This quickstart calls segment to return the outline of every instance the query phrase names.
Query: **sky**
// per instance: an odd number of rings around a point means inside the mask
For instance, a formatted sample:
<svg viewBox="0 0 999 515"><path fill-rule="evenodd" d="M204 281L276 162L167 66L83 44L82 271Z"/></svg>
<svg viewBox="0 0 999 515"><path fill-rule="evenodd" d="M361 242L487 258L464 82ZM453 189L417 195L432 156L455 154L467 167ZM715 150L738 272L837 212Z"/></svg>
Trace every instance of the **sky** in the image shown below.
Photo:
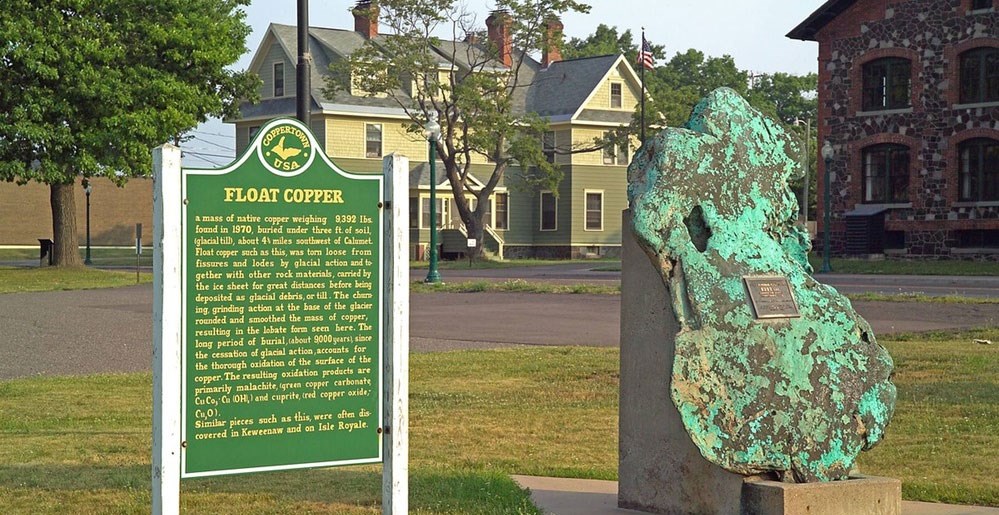
<svg viewBox="0 0 999 515"><path fill-rule="evenodd" d="M766 73L781 72L803 74L817 71L817 43L787 39L785 35L822 4L824 0L589 0L590 12L586 14L572 13L563 16L565 38L586 38L601 23L618 28L619 33L630 29L638 42L643 26L650 42L666 46L666 56L655 56L659 62L692 47L710 56L731 55L740 69ZM193 140L181 146L185 151L184 166L224 166L234 155L234 125L211 120L195 129ZM270 23L296 25L296 0L254 0L245 11L252 32L247 41L248 52L233 66L239 70L245 70ZM353 29L353 18L349 11L356 0L310 0L310 25L334 28ZM495 5L491 0L459 0L477 15L477 24L484 28L484 20Z"/></svg>

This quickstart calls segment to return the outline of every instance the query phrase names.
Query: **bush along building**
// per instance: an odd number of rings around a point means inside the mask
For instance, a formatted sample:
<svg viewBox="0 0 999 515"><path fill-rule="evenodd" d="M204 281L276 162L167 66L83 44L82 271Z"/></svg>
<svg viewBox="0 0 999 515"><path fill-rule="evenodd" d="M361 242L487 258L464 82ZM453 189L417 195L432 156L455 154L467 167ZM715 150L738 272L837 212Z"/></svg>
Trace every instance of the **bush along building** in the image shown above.
<svg viewBox="0 0 999 515"><path fill-rule="evenodd" d="M833 254L999 260L999 0L829 0L787 35L791 38L819 42L819 142L828 141L833 152L827 164L831 175L831 228L822 227L820 210L820 231L831 230ZM819 207L823 205L825 163L819 158Z"/></svg>
<svg viewBox="0 0 999 515"><path fill-rule="evenodd" d="M441 77L453 76L453 71L469 64L467 55L490 55L486 68L509 71L515 69L524 90L513 97L515 109L538 115L549 124L542 138L544 159L558 165L563 177L555 191L527 184L516 166L509 168L489 199L482 244L485 250L502 257L580 257L618 254L621 243L621 211L626 208L626 169L636 142L583 152L579 151L607 133L628 126L642 87L634 70L621 54L563 61L556 45L551 42L539 61L511 46L508 13L499 11L488 17L486 34L474 33L461 41L441 41L432 50ZM427 140L395 98L368 94L356 80L332 93L322 85L332 69L372 42L376 47L394 36L378 34L378 8L367 1L354 7L355 30L309 27L309 49L312 59L311 126L328 155L342 168L359 173L380 173L383 156L396 151L410 158L410 222L413 259L423 259L427 253L430 229L430 180ZM271 24L251 62L250 69L262 79L259 102L242 104L239 119L226 120L236 125L237 148L244 148L266 120L280 116L295 116L297 44L296 27ZM444 257L465 252L468 234L458 213L450 186L438 160L436 220ZM470 154L471 174L466 183L472 189L483 187L495 165L482 155ZM561 37L561 23L550 19L547 30ZM511 56L523 56L520 67Z"/></svg>

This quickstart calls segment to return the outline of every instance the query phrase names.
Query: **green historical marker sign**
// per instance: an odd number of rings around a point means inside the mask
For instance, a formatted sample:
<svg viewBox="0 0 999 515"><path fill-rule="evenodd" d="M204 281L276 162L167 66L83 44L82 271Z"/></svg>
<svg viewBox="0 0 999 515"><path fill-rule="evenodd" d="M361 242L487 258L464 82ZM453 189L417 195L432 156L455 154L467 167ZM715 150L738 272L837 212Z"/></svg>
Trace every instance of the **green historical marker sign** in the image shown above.
<svg viewBox="0 0 999 515"><path fill-rule="evenodd" d="M279 119L264 125L240 160L223 170L182 170L182 268L182 477L192 477L257 471L381 462L383 305L382 300L382 177L349 174L338 169L322 155L314 137L297 120Z"/></svg>

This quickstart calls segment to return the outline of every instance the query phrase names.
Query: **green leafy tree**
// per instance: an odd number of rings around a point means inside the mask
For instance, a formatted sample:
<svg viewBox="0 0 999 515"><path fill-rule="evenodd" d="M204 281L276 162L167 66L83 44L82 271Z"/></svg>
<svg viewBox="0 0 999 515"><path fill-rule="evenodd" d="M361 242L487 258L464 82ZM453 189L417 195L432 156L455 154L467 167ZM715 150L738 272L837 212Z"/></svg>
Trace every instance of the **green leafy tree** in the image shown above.
<svg viewBox="0 0 999 515"><path fill-rule="evenodd" d="M545 184L554 190L561 178L558 167L547 161L541 140L548 127L546 120L522 109L523 98L531 84L528 62L530 52L541 52L548 40L547 22L569 11L588 12L589 6L573 0L496 0L496 6L508 27L512 48L510 66L499 66L501 49L483 41L474 45L459 43L482 33L466 6L454 0L381 0L377 4L381 24L388 27L392 34L368 43L345 59L332 65L324 91L329 98L347 90L353 94L392 99L409 116L409 131L419 134L429 119L439 120L441 135L434 148L451 186L456 208L471 238L478 242L475 253L479 255L490 196L512 166L517 166L527 185ZM473 157L485 157L491 165L491 172L479 188L471 179ZM446 39L438 38L438 33L447 34Z"/></svg>
<svg viewBox="0 0 999 515"><path fill-rule="evenodd" d="M789 125L798 119L815 118L817 77L814 73L801 76L786 73L762 74L758 75L739 69L731 56L711 57L695 49L678 52L668 60L663 61L665 53L663 46L650 43L657 58L657 67L646 72L646 86L650 96L646 105L646 123L651 126L679 126L686 122L692 108L706 94L719 87L729 87L740 93L755 107ZM629 30L619 34L617 28L600 24L593 33L584 38L573 38L568 42L564 54L573 58L622 53L634 64L639 45ZM633 131L638 132L637 112Z"/></svg>
<svg viewBox="0 0 999 515"><path fill-rule="evenodd" d="M604 24L599 24L594 33L584 38L572 38L566 43L563 55L566 59L570 59L606 55L624 54L633 63L637 55L637 45L629 29L619 35L616 27L610 27Z"/></svg>
<svg viewBox="0 0 999 515"><path fill-rule="evenodd" d="M249 31L242 8L249 0L161 0L153 3L124 0L7 0L0 22L0 153L0 179L22 183L36 181L50 185L55 264L62 266L80 265L73 190L81 178L105 176L122 185L129 177L148 175L151 167L150 148L176 138L210 116L234 115L237 99L254 96L258 79L226 69L246 51L245 44Z"/></svg>
<svg viewBox="0 0 999 515"><path fill-rule="evenodd" d="M712 57L694 49L678 52L669 60L663 61L664 47L653 44L653 53L658 58L656 68L645 73L646 87L650 95L646 102L646 127L648 135L665 126L679 127L686 123L692 109L701 98L718 87L729 87L743 95L754 107L786 124L792 132L798 134L802 147L806 138L810 138L807 155L801 157L810 170L815 170L817 141L814 127L817 114L817 74L799 75L779 72L770 74L755 74L739 69L731 56ZM639 42L634 42L630 31L619 34L617 28L600 25L592 34L584 38L574 38L569 41L564 54L573 58L622 53L634 64ZM811 213L815 208L815 178L812 177L806 197ZM639 133L641 121L640 114L637 109L630 129L633 134ZM802 178L791 184L800 197L803 189ZM806 134L806 120L812 120L812 134Z"/></svg>

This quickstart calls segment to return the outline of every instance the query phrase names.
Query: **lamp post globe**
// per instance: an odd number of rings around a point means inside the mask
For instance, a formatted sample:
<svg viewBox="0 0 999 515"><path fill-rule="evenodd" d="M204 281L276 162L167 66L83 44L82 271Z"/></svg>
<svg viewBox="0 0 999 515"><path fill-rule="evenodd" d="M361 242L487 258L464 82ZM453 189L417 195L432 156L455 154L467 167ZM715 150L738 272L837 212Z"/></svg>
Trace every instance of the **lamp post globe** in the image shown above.
<svg viewBox="0 0 999 515"><path fill-rule="evenodd" d="M91 254L91 244L90 205L90 199L93 188L88 178L84 178L82 181L82 185L86 196L86 247L84 264L88 265L92 265Z"/></svg>
<svg viewBox="0 0 999 515"><path fill-rule="evenodd" d="M832 271L830 260L831 207L831 164L835 155L835 151L827 139L822 146L821 153L825 164L824 177L823 200L823 257L822 266L820 270L821 273L828 273Z"/></svg>
<svg viewBox="0 0 999 515"><path fill-rule="evenodd" d="M427 138L429 150L430 188L430 232L429 267L425 283L441 283L441 278L438 269L436 194L436 144L439 140L441 128L436 118L436 113L432 113L424 127L424 132Z"/></svg>

